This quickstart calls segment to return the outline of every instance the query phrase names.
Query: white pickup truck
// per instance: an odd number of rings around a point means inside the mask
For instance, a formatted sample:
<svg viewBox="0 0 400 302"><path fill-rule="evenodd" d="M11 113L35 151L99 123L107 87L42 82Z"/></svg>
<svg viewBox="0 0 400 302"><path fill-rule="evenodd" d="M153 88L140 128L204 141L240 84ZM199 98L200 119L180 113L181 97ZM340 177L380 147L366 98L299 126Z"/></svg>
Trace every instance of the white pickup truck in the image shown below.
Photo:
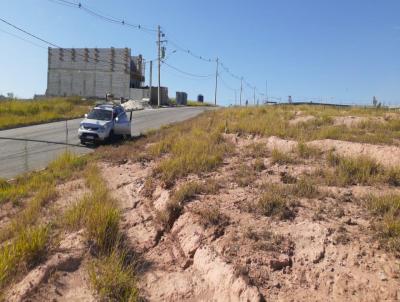
<svg viewBox="0 0 400 302"><path fill-rule="evenodd" d="M85 114L85 119L80 124L78 132L78 136L82 144L89 142L99 142L106 141L116 136L127 137L131 137L131 131L132 111L129 119L123 107L119 105L109 104L96 105L88 114Z"/></svg>

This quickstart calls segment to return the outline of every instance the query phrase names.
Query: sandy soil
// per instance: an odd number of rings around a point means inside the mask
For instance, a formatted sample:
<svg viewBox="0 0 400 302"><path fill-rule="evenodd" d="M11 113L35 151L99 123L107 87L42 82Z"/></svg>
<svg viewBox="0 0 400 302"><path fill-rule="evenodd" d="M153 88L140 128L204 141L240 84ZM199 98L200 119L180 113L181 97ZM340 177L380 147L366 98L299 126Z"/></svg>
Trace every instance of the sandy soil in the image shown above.
<svg viewBox="0 0 400 302"><path fill-rule="evenodd" d="M267 146L292 149L294 143L274 138L264 139L231 137L226 138L236 142L238 149L236 157L228 159L217 172L204 175L200 179L215 178L225 185L217 195L201 195L185 205L184 213L174 222L171 231L164 230L157 221L157 210L163 210L172 193L158 186L150 198L144 197L142 191L146 177L150 175L153 163L129 163L119 166L105 165L102 170L107 172L110 187L121 202L124 215L123 229L128 235L131 247L139 252L138 280L141 294L150 301L260 301L264 300L283 301L326 301L361 301L393 301L400 300L399 260L384 251L374 239L370 216L360 204L360 198L373 189L368 187L328 188L335 193L319 199L297 199L297 211L295 219L283 221L263 216L255 211L255 203L260 195L260 183L279 182L283 172L299 175L308 169L312 169L312 163L285 166L271 165L268 158L263 159L267 168L257 174L257 181L246 187L240 187L233 181L234 173L242 162L251 163L252 158L243 158L244 148L254 142L265 142ZM226 219L218 225L204 225L198 211L216 206Z"/></svg>
<svg viewBox="0 0 400 302"><path fill-rule="evenodd" d="M137 255L137 278L140 294L145 301L376 301L400 301L400 260L384 250L375 239L372 223L373 219L362 204L363 198L368 192L376 192L383 188L353 186L344 188L326 187L320 189L329 193L310 199L293 197L295 212L293 219L283 220L262 215L256 208L265 183L282 183L283 175L289 175L295 178L318 167L321 163L311 160L289 165L272 164L268 156L263 158L264 168L256 173L249 185L241 187L238 183L235 174L241 164L252 165L255 160L245 150L252 143L261 143L271 150L275 148L291 153L298 143L277 138L242 137L226 134L225 139L234 142L237 148L233 156L226 159L217 171L199 176L192 175L178 181L175 186L167 190L151 174L156 162L125 162L118 164L104 163L100 165L111 192L119 202L122 215L121 228L126 236L127 244ZM95 301L96 297L88 285L85 267L87 247L82 231L64 235L59 247L48 257L47 261L32 271L11 289L8 296L9 301ZM183 212L173 221L169 230L159 222L159 212L164 210L174 190L188 180L206 181L214 178L221 186L219 192L209 195L201 194L185 204ZM310 143L327 150L334 146L337 152L348 155L366 154L388 165L398 164L397 147L390 147L326 140ZM220 218L217 223L210 223L202 216L210 209L217 211ZM148 176L154 179L154 190L149 194L144 185ZM55 203L60 209L69 205L70 201L65 198ZM85 186L77 184L79 195L83 194ZM71 190L67 187L62 196Z"/></svg>

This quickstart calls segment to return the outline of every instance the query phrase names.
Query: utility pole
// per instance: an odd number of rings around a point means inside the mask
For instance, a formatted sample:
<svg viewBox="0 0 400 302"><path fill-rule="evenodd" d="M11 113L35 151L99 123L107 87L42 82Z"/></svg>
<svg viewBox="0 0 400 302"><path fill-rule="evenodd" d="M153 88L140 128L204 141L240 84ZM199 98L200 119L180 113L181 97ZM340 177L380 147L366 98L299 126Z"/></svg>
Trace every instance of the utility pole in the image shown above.
<svg viewBox="0 0 400 302"><path fill-rule="evenodd" d="M158 63L158 107L162 106L161 105L161 92L160 94L161 78L160 74L161 68L161 29L159 24L158 26Z"/></svg>
<svg viewBox="0 0 400 302"><path fill-rule="evenodd" d="M151 59L150 64L150 71L149 78L150 82L149 84L150 86L149 90L150 94L149 99L151 104L152 98L152 74L153 66L153 62Z"/></svg>
<svg viewBox="0 0 400 302"><path fill-rule="evenodd" d="M217 96L218 80L218 73L219 63L219 59L217 56L216 63L216 71L215 86L215 97L214 102L215 100L215 107L217 104Z"/></svg>
<svg viewBox="0 0 400 302"><path fill-rule="evenodd" d="M266 101L268 104L268 82L266 79Z"/></svg>
<svg viewBox="0 0 400 302"><path fill-rule="evenodd" d="M235 107L237 104L237 93L236 89L234 90L235 96Z"/></svg>
<svg viewBox="0 0 400 302"><path fill-rule="evenodd" d="M253 87L253 96L254 100L253 101L254 105L256 105L256 99L255 95L256 91L256 87Z"/></svg>
<svg viewBox="0 0 400 302"><path fill-rule="evenodd" d="M241 81L240 92L239 104L241 107L242 103L242 97L243 83L243 77L241 77Z"/></svg>

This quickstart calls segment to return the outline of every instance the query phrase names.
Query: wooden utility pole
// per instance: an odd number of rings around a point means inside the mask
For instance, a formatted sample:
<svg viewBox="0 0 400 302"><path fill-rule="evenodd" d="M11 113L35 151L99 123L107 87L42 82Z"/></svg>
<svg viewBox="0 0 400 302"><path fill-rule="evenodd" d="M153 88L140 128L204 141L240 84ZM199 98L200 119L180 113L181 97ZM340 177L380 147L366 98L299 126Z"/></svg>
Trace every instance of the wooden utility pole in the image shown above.
<svg viewBox="0 0 400 302"><path fill-rule="evenodd" d="M219 59L217 56L216 63L216 70L215 85L215 97L214 101L216 107L217 104L217 96L218 80L218 73L219 63Z"/></svg>
<svg viewBox="0 0 400 302"><path fill-rule="evenodd" d="M160 73L161 69L161 30L159 25L158 28L158 65L158 107L162 106L161 105L161 94L160 90L161 82L161 77Z"/></svg>

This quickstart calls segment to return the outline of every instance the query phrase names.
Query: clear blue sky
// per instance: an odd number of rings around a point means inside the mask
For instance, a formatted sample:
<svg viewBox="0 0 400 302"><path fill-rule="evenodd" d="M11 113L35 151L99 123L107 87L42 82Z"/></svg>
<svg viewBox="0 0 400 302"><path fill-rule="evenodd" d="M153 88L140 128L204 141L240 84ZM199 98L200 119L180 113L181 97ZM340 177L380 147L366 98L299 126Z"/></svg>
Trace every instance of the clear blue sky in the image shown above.
<svg viewBox="0 0 400 302"><path fill-rule="evenodd" d="M268 80L268 95L286 99L291 94L295 101L312 98L335 102L360 103L371 102L374 95L387 104L400 104L400 1L396 0L319 0L265 0L243 1L213 0L149 0L145 1L123 0L81 0L82 4L130 22L155 27L160 24L165 32L167 38L205 57L220 58L232 72L244 78L261 92L265 92L265 80ZM9 21L63 47L131 47L134 54L141 53L148 60L156 57L155 35L104 22L77 9L58 5L48 0L0 0L0 17ZM3 31L24 36L0 22L0 93L13 92L20 97L30 97L35 93L44 93L46 88L47 68L47 51L11 36ZM193 79L163 65L162 72L162 84L169 87L170 96L174 96L176 90L188 92L190 98L195 99L198 93L203 93L207 100L213 100L215 78ZM185 71L197 74L215 73L215 64L201 61L179 51L170 56L168 63ZM218 98L220 102L226 105L234 101L234 92L220 83ZM233 88L239 89L241 82L221 71L222 80ZM243 99L252 100L253 92L245 86ZM167 53L177 49L171 44L167 44Z"/></svg>

